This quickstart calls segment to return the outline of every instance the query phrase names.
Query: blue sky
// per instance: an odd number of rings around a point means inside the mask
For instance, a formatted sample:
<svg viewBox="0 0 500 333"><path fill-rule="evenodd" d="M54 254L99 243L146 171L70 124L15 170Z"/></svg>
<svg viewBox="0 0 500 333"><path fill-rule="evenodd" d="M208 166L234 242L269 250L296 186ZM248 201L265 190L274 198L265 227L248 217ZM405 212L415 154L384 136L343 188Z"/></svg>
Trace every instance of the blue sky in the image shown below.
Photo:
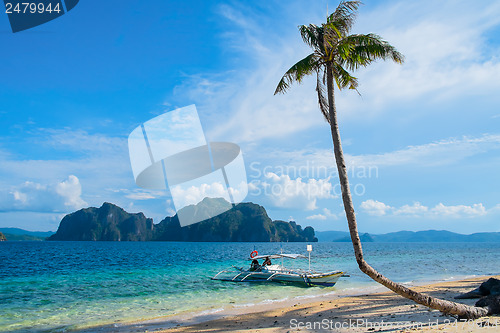
<svg viewBox="0 0 500 333"><path fill-rule="evenodd" d="M119 1L82 1L71 12L47 24L13 35L6 15L0 16L1 63L0 99L0 226L40 230L56 230L62 216L83 207L99 206L105 201L116 203L131 212L142 211L157 222L175 211L167 192L142 190L135 185L128 156L127 137L139 124L172 109L196 103L208 140L239 143L244 154L250 190L246 200L264 205L272 219L292 219L320 230L347 230L335 172L329 128L317 108L313 78L293 87L286 95L272 96L281 74L310 51L298 36L297 25L324 22L327 1L268 1L262 2L162 1L135 2ZM445 229L458 232L500 231L500 79L500 2L487 2L479 6L469 1L386 1L371 1L361 8L353 33L377 32L406 55L406 64L379 63L357 72L361 97L351 91L336 93L341 130L360 231L378 233L402 230ZM338 2L328 2L331 11Z"/></svg>

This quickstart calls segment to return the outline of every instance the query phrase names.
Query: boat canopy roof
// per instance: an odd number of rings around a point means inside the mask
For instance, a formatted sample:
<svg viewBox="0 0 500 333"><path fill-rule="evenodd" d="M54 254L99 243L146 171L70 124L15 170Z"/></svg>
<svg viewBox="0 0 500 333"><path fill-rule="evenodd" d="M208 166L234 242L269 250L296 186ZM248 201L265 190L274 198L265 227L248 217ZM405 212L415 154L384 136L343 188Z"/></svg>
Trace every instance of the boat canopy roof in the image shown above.
<svg viewBox="0 0 500 333"><path fill-rule="evenodd" d="M260 259L264 259L268 257L270 259L276 259L285 258L294 259L303 258L307 258L307 257L301 254L273 254L269 255L259 255L252 258L249 258L249 260Z"/></svg>

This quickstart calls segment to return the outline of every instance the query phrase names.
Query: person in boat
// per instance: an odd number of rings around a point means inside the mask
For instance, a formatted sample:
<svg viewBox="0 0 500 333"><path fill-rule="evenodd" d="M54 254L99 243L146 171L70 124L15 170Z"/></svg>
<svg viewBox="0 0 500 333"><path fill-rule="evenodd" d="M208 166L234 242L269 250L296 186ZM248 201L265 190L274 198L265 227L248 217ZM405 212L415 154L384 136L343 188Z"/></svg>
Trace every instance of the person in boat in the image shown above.
<svg viewBox="0 0 500 333"><path fill-rule="evenodd" d="M253 259L253 260L251 264L250 271L259 271L261 267L257 259Z"/></svg>
<svg viewBox="0 0 500 333"><path fill-rule="evenodd" d="M262 265L263 267L267 265L272 265L271 260L270 261L269 257L266 257Z"/></svg>

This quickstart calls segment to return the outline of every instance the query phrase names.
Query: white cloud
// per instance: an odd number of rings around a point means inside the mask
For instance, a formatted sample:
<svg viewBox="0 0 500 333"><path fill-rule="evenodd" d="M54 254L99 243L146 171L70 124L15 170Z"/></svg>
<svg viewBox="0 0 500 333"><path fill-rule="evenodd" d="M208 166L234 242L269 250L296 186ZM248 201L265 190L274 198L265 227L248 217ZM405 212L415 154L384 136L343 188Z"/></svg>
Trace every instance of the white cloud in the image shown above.
<svg viewBox="0 0 500 333"><path fill-rule="evenodd" d="M0 166L0 173L2 177L0 181L0 187L6 189L16 186L27 179L31 182L39 184L54 184L59 182L62 176L73 174L78 176L79 181L85 185L85 194L83 198L92 205L100 206L104 201L110 201L118 204L123 196L113 189L130 188L136 188L131 170L126 139L102 134L90 134L85 131L66 129L40 129L33 132L26 143L32 146L34 142L41 158L34 157L38 155L22 156L22 150L13 154L0 150L1 161ZM49 149L49 153L45 154L45 149Z"/></svg>
<svg viewBox="0 0 500 333"><path fill-rule="evenodd" d="M326 220L326 216L322 214L316 214L314 215L312 215L305 218L308 220Z"/></svg>
<svg viewBox="0 0 500 333"><path fill-rule="evenodd" d="M4 225L9 223L13 226L23 226L31 230L54 230L50 225L59 223L57 217L62 213L68 213L87 206L99 206L105 201L112 202L123 207L129 207L130 201L117 189L136 188L130 166L126 138L96 133L92 134L81 130L73 130L69 128L61 129L40 129L32 131L18 143L31 146L29 155L24 155L24 149L11 152L0 146L0 156L2 161L0 165L0 213L12 220L3 220ZM164 208L155 206L153 202L150 206L141 205L141 209L147 216L164 217ZM22 216L33 216L41 213L42 219L30 219L30 223L22 223ZM46 216L55 216L55 219L47 220ZM162 212L156 214L156 209ZM82 194L82 183L84 190Z"/></svg>
<svg viewBox="0 0 500 333"><path fill-rule="evenodd" d="M338 219L338 216L330 211L329 209L325 208L323 208L323 211L326 216L330 218L337 219ZM343 213L340 214L343 215Z"/></svg>
<svg viewBox="0 0 500 333"><path fill-rule="evenodd" d="M0 211L5 212L21 211L40 212L66 212L82 208L88 204L81 198L82 189L78 178L74 175L70 175L67 180L54 184L44 185L28 181L18 186L14 186L9 189L0 192Z"/></svg>
<svg viewBox="0 0 500 333"><path fill-rule="evenodd" d="M225 140L238 143L253 142L267 138L285 137L292 133L299 132L324 123L314 98L314 91L307 86L294 88L293 94L273 96L273 93L281 75L286 71L284 67L266 64L246 72L240 82L234 82L234 73L226 72L223 81L217 82L218 78L207 78L193 77L177 89L189 94L189 98L198 101L201 116L206 124L207 136L210 140ZM220 114L221 110L230 110L230 114L221 121L221 118L216 116L210 117L210 114ZM271 57L268 61L275 64L278 60ZM191 85L198 85L194 90L188 90Z"/></svg>
<svg viewBox="0 0 500 333"><path fill-rule="evenodd" d="M69 128L58 129L50 128L41 128L34 132L35 136L34 141L43 146L49 146L58 150L67 150L72 151L81 155L90 153L95 156L96 154L102 155L111 153L115 153L119 151L127 151L126 139L97 133L91 134L83 130L78 129L76 130Z"/></svg>
<svg viewBox="0 0 500 333"><path fill-rule="evenodd" d="M124 179L124 173L128 179L131 171L126 138L115 137L102 134L91 134L84 131L66 128L62 129L41 129L34 131L24 144L32 146L33 142L41 151L48 147L52 156L58 156L57 152L64 152L64 158L39 159L35 158L25 158L20 150L16 154L8 153L3 154L0 149L0 155L3 159L0 165L0 172L5 178L14 179L26 179L26 175L30 175L30 179L49 179L54 182L63 174L69 174L76 173L80 175L87 175L93 178L100 188L119 177ZM112 187L119 188L117 185Z"/></svg>
<svg viewBox="0 0 500 333"><path fill-rule="evenodd" d="M289 175L278 175L272 172L265 173L265 181L256 181L249 184L250 194L259 195L263 195L265 200L275 207L282 208L290 208L302 210L313 210L317 209L317 199L323 199L336 198L333 187L329 178L321 179L308 178L306 181L301 178L291 179Z"/></svg>
<svg viewBox="0 0 500 333"><path fill-rule="evenodd" d="M488 211L481 203L469 206L465 205L455 205L447 206L441 203L432 208L425 206L418 202L416 202L411 205L405 205L398 208L389 206L382 202L370 199L361 203L361 207L367 214L375 216L400 216L426 218L450 218L454 219L461 218L471 218L483 216L495 210L497 206Z"/></svg>
<svg viewBox="0 0 500 333"><path fill-rule="evenodd" d="M391 7L386 4L372 11L363 11L354 28L356 32L375 31L399 49L406 56L405 63L401 66L395 66L388 62L380 62L358 72L363 100L347 94L339 101L339 107L353 117L375 115L385 112L385 106L396 103L406 103L421 98L452 101L456 98L466 98L470 96L486 96L490 99L498 101L496 92L500 87L500 82L496 79L500 74L500 63L497 50L493 49L485 36L493 28L500 24L500 4L493 2L478 7L474 2L462 1L443 1L437 6L433 0L415 2L401 1Z"/></svg>
<svg viewBox="0 0 500 333"><path fill-rule="evenodd" d="M172 197L175 198L175 205L177 210L188 205L195 205L202 201L205 197L214 198L223 198L229 201L228 193L225 186L222 183L215 182L211 184L202 184L198 186L191 186L184 188L178 185L171 188Z"/></svg>
<svg viewBox="0 0 500 333"><path fill-rule="evenodd" d="M156 197L149 193L141 192L137 193L132 193L125 195L125 197L134 200L144 200L155 199Z"/></svg>
<svg viewBox="0 0 500 333"><path fill-rule="evenodd" d="M431 213L438 216L449 217L454 218L471 217L475 217L482 216L487 214L485 207L481 203L477 204L473 204L472 206L461 205L451 206L446 206L440 203L430 210Z"/></svg>
<svg viewBox="0 0 500 333"><path fill-rule="evenodd" d="M111 192L122 194L126 198L134 200L144 200L157 199L166 196L166 191L156 190L148 190L140 188L130 189L118 189L108 188L104 190Z"/></svg>
<svg viewBox="0 0 500 333"><path fill-rule="evenodd" d="M409 146L399 150L376 154L345 155L349 177L366 178L378 177L377 167L392 166L424 166L428 167L453 164L476 155L500 149L500 134L484 134L478 137L466 136L459 138L450 138L421 145ZM270 170L286 170L288 174L316 177L326 177L336 174L336 165L331 149L302 149L298 150L288 151L273 150L272 153L260 152L263 161L271 163L278 155L280 161L284 161L285 166L272 166ZM261 167L266 164L261 163L255 165ZM376 167L370 171L369 167ZM258 172L258 168L252 171Z"/></svg>
<svg viewBox="0 0 500 333"><path fill-rule="evenodd" d="M412 205L405 205L399 208L394 210L394 214L397 215L417 216L425 214L429 211L429 208L420 204L419 202L416 202Z"/></svg>
<svg viewBox="0 0 500 333"><path fill-rule="evenodd" d="M188 98L195 101L199 109L202 120L206 125L207 135L210 140L225 140L238 143L253 142L266 138L284 137L288 134L308 129L319 124L325 124L322 116L318 110L314 87L315 81L313 77L307 79L302 87L295 86L292 94L274 96L273 94L280 79L293 63L308 55L312 51L301 42L295 24L280 22L287 29L285 36L276 30L265 29L260 21L262 17L251 8L235 7L221 6L220 14L232 25L230 30L236 33L224 35L227 46L245 57L244 65L224 73L213 75L198 75L187 77L184 83L175 89L175 95ZM228 115L221 119L221 112Z"/></svg>
<svg viewBox="0 0 500 333"><path fill-rule="evenodd" d="M370 199L361 203L361 207L365 212L369 214L369 215L380 216L387 215L385 214L393 208L381 202L374 200Z"/></svg>
<svg viewBox="0 0 500 333"><path fill-rule="evenodd" d="M323 210L323 214L317 214L306 217L307 220L320 220L333 219L337 220L338 218L338 216L337 215L332 213L329 209L325 208Z"/></svg>
<svg viewBox="0 0 500 333"><path fill-rule="evenodd" d="M64 205L69 208L76 209L84 207L87 203L81 198L82 190L81 185L78 178L74 175L70 175L67 180L57 184L55 188L56 193L65 200Z"/></svg>
<svg viewBox="0 0 500 333"><path fill-rule="evenodd" d="M379 154L351 155L346 156L349 165L354 166L368 166L372 165L379 166L418 165L433 166L438 165L451 164L472 156L483 153L488 151L500 149L500 134L486 134L479 137L471 137L465 136L461 138L453 138L416 146L410 146L403 149L391 152Z"/></svg>

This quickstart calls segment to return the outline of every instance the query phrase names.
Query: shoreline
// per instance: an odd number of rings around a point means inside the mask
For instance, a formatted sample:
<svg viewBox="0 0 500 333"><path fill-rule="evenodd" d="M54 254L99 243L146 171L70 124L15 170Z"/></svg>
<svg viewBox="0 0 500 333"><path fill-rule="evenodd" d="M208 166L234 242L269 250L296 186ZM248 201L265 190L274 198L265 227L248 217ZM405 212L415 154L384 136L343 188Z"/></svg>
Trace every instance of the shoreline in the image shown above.
<svg viewBox="0 0 500 333"><path fill-rule="evenodd" d="M500 331L500 317L491 317L489 322L495 326L478 327L475 322L486 322L484 317L472 323L455 322L454 318L446 316L435 310L430 310L398 295L381 286L376 285L361 289L358 293L330 293L308 297L294 298L248 305L237 304L227 308L212 309L194 313L188 313L140 321L107 325L83 329L77 332L161 332L168 333L191 332L228 332L232 331L269 333L274 332L337 332L398 331L409 329L413 331L439 330L448 331L468 331L479 328L481 332L491 329ZM498 274L495 276L468 277L455 280L447 280L407 285L418 291L441 298L452 300L454 296L475 288L490 277L500 278ZM478 299L459 301L472 306Z"/></svg>

